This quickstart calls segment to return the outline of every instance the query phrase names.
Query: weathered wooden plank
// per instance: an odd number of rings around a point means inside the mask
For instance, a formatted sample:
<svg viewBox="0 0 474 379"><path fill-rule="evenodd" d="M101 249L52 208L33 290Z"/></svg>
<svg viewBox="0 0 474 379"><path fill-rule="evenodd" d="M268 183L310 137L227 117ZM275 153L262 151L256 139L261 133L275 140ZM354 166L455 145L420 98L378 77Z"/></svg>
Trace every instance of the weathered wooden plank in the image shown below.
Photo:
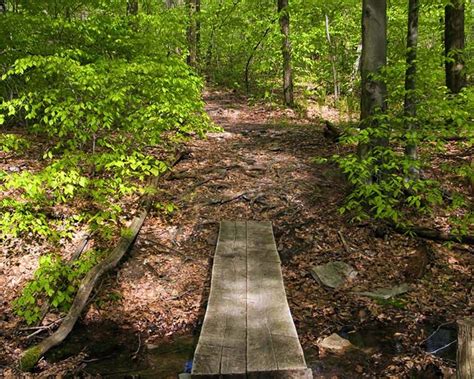
<svg viewBox="0 0 474 379"><path fill-rule="evenodd" d="M194 359L193 368L193 375L204 374L208 375L221 374L244 374L246 369L246 249L246 223L222 222L213 265L210 294L205 317Z"/></svg>
<svg viewBox="0 0 474 379"><path fill-rule="evenodd" d="M277 261L273 255L273 251L270 240L268 236L269 225L253 222L248 222L247 225L247 372L268 371L274 371L278 369L269 322L267 309L270 305L272 298L272 289L267 282L275 279L271 277L265 277L265 273L261 272L260 268L264 258L267 260L267 267L278 265Z"/></svg>
<svg viewBox="0 0 474 379"><path fill-rule="evenodd" d="M233 287L233 291L226 296L227 303L225 316L226 318L226 327L221 362L221 374L245 374L246 370L246 341L247 333L246 329L247 325L246 315L247 301L247 262L246 235L247 231L245 222L235 222L235 242L233 248L233 256L225 258L227 265L232 266L225 269L226 275L225 281Z"/></svg>
<svg viewBox="0 0 474 379"><path fill-rule="evenodd" d="M215 257L223 256L232 255L235 239L236 227L236 223L232 221L222 221L220 224L219 234L215 253ZM212 276L211 282L213 278ZM213 272L214 275L214 269Z"/></svg>
<svg viewBox="0 0 474 379"><path fill-rule="evenodd" d="M247 326L248 330L247 345L248 352L247 367L248 372L261 372L279 370L300 369L306 368L304 356L287 302L279 260L273 258L278 255L274 241L271 224L267 224L256 227L248 228L247 248L248 252L247 263ZM263 241L259 241L259 236L263 236Z"/></svg>
<svg viewBox="0 0 474 379"><path fill-rule="evenodd" d="M220 373L221 361L226 324L226 318L221 316L226 313L226 303L221 301L221 297L228 292L222 279L224 274L223 271L225 265L220 258L221 256L232 253L235 237L235 222L221 222L215 256L212 271L210 292L204 320L200 336L193 360L193 374L200 374L211 375Z"/></svg>
<svg viewBox="0 0 474 379"><path fill-rule="evenodd" d="M284 288L279 259L270 222L222 222L212 270L211 289L205 318L194 360L192 377L203 379L216 377L235 378L269 378L282 379L311 378L311 370L307 370L303 353L289 309Z"/></svg>
<svg viewBox="0 0 474 379"><path fill-rule="evenodd" d="M277 250L273 234L272 226L271 222L267 221L263 222L249 221L247 223L247 244L251 245L253 250L252 255L253 256L261 261L281 262Z"/></svg>
<svg viewBox="0 0 474 379"><path fill-rule="evenodd" d="M248 373L247 376L248 379L312 379L313 377L311 369L301 369L297 370L280 370L272 372L260 372Z"/></svg>

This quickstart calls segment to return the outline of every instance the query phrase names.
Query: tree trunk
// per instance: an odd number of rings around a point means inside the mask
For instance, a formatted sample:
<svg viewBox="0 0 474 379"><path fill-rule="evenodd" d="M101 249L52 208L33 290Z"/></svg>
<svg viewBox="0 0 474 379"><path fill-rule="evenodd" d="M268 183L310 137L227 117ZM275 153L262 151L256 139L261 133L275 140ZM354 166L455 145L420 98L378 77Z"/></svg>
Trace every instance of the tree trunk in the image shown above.
<svg viewBox="0 0 474 379"><path fill-rule="evenodd" d="M196 6L196 56L196 60L198 60L200 55L200 50L201 30L201 23L200 19L201 7L201 0L195 0Z"/></svg>
<svg viewBox="0 0 474 379"><path fill-rule="evenodd" d="M386 65L387 53L387 7L386 0L363 0L362 21L362 45L361 68L362 87L361 90L361 128L366 128L368 127L377 128L380 124L374 116L381 112L385 112L386 108L386 86L384 82L373 76L380 73L381 68ZM359 143L358 150L359 156L362 158L366 157L370 148L370 143ZM379 139L375 141L371 141L371 144L379 145L385 143L384 139Z"/></svg>
<svg viewBox="0 0 474 379"><path fill-rule="evenodd" d="M288 0L278 0L278 8L280 28L282 36L282 42L283 72L283 92L285 105L290 107L294 106L293 80L292 76L291 57L290 27L290 20L288 6Z"/></svg>
<svg viewBox="0 0 474 379"><path fill-rule="evenodd" d="M405 80L405 95L404 108L405 124L407 136L407 144L405 148L405 153L413 162L417 160L417 146L416 141L412 135L416 128L416 116L417 112L415 91L416 89L416 76L417 68L416 61L417 55L418 33L419 0L409 0L408 19L407 44L406 69ZM419 176L417 170L413 165L410 168L411 173L415 176Z"/></svg>
<svg viewBox="0 0 474 379"><path fill-rule="evenodd" d="M0 13L6 13L7 9L6 6L6 0L0 0Z"/></svg>
<svg viewBox="0 0 474 379"><path fill-rule="evenodd" d="M249 94L250 92L250 66L252 62L253 58L259 47L263 41L270 31L271 27L268 27L261 38L256 44L253 48L247 60L244 73L245 81L246 93Z"/></svg>
<svg viewBox="0 0 474 379"><path fill-rule="evenodd" d="M138 13L138 0L127 0L127 14L130 15L137 15Z"/></svg>
<svg viewBox="0 0 474 379"><path fill-rule="evenodd" d="M187 37L189 53L187 60L189 65L195 68L197 67L198 51L198 30L197 13L200 7L200 0L187 0L187 3L189 15L189 24L187 30Z"/></svg>
<svg viewBox="0 0 474 379"><path fill-rule="evenodd" d="M445 65L446 75L446 85L453 95L459 93L466 84L466 80L465 67L463 57L463 52L465 43L464 22L464 12L465 8L464 4L464 0L452 0L452 2L445 7L445 53L446 61Z"/></svg>
<svg viewBox="0 0 474 379"><path fill-rule="evenodd" d="M339 96L339 87L337 71L336 64L336 55L332 43L329 28L329 19L327 15L325 15L325 23L326 35L328 43L331 63L333 76L334 88L334 97L336 101L338 100Z"/></svg>
<svg viewBox="0 0 474 379"><path fill-rule="evenodd" d="M465 320L458 321L458 338L457 361L457 375L456 375L458 379L474 379L474 319L467 319Z"/></svg>

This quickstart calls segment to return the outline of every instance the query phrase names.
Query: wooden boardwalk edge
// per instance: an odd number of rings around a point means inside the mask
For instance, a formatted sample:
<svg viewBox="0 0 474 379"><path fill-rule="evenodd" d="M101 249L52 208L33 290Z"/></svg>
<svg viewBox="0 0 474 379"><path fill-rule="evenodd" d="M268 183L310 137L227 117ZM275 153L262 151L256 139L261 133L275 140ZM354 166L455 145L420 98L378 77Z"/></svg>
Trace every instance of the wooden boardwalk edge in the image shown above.
<svg viewBox="0 0 474 379"><path fill-rule="evenodd" d="M212 270L210 293L201 333L194 357L192 374L192 378L296 378L312 378L311 370L307 369L303 353L288 304L271 222L222 221L220 225L219 235Z"/></svg>

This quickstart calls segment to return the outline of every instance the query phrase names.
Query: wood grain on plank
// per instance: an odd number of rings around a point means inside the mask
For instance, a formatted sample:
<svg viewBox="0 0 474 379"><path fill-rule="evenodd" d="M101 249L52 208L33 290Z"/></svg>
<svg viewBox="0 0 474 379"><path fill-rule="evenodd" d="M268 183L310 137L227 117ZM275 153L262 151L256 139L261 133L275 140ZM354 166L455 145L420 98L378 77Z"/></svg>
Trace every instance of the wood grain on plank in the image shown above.
<svg viewBox="0 0 474 379"><path fill-rule="evenodd" d="M245 242L246 230L245 223L222 222L213 265L210 294L203 326L194 359L193 368L193 375L204 374L208 375L225 374L244 374L246 369L246 299L246 247Z"/></svg>
<svg viewBox="0 0 474 379"><path fill-rule="evenodd" d="M299 369L306 368L304 356L287 302L279 260L275 245L271 223L257 224L253 223L252 227L248 226L247 237L248 250L247 265L247 325L247 347L248 351L247 368L248 372Z"/></svg>
<svg viewBox="0 0 474 379"><path fill-rule="evenodd" d="M201 334L195 355L192 376L197 378L216 377L235 378L312 378L311 370L307 370L303 353L288 305L281 271L280 262L270 222L227 222L221 223L212 272L211 287L207 309Z"/></svg>

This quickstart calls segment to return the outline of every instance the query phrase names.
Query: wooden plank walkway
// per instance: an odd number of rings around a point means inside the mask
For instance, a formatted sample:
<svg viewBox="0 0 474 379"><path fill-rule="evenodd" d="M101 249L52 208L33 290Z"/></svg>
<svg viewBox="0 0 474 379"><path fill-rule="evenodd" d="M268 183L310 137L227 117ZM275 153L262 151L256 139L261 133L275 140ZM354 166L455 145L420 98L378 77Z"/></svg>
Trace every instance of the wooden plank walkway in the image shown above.
<svg viewBox="0 0 474 379"><path fill-rule="evenodd" d="M311 370L307 369L303 353L288 305L281 272L280 261L274 239L271 222L234 222L226 221L221 223L212 272L211 287L205 318L193 361L192 378L199 378L312 378Z"/></svg>

